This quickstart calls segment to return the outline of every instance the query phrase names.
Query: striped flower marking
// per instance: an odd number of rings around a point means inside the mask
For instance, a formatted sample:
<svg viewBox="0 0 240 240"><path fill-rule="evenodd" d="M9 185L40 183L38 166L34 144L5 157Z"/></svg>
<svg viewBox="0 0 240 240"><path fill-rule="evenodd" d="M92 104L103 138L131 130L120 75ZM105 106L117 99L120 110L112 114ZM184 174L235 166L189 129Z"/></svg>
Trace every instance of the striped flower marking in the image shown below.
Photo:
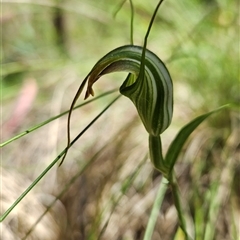
<svg viewBox="0 0 240 240"><path fill-rule="evenodd" d="M169 170L162 156L161 141L160 134L167 129L171 122L173 110L173 84L169 73L163 62L152 52L146 49L146 42L144 47L129 45L122 46L111 51L98 61L83 81L76 94L71 105L68 117L68 144L66 152L60 164L61 165L64 160L70 145L70 120L72 111L77 100L81 94L86 84L88 85L85 95L86 100L90 95L94 96L93 85L104 75L114 72L128 72L128 75L119 89L121 94L129 98L133 102L144 125L149 135L149 148L150 158L155 168L167 176Z"/></svg>
<svg viewBox="0 0 240 240"><path fill-rule="evenodd" d="M85 99L89 97L89 95L94 95L94 92L92 88L94 83L102 76L109 73L122 71L129 72L129 74L120 88L120 93L131 99L135 106L146 129L150 135L158 136L170 125L172 117L173 107L173 87L170 75L164 63L152 52L146 49L144 63L144 71L140 71L141 67L143 47L131 45L126 45L113 50L100 59L92 69L88 76L88 85L85 97Z"/></svg>

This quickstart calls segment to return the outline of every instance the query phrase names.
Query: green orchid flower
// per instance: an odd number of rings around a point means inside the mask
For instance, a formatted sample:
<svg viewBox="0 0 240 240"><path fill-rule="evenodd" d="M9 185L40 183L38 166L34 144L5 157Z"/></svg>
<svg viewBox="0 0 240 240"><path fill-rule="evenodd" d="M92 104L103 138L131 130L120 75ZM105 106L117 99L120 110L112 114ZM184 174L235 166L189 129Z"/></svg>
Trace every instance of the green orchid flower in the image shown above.
<svg viewBox="0 0 240 240"><path fill-rule="evenodd" d="M88 84L85 96L86 100L90 95L94 96L93 86L102 76L114 72L128 72L129 74L119 89L121 94L129 98L135 106L146 130L149 134L149 148L151 161L156 168L166 176L168 173L168 169L163 159L162 155L160 134L164 132L167 129L171 122L173 113L173 86L171 77L164 63L151 51L142 47L133 45L125 45L111 51L99 60L94 66L81 85L73 101L71 108L72 109L76 101L80 95L86 83ZM70 110L69 121L70 121L71 112Z"/></svg>

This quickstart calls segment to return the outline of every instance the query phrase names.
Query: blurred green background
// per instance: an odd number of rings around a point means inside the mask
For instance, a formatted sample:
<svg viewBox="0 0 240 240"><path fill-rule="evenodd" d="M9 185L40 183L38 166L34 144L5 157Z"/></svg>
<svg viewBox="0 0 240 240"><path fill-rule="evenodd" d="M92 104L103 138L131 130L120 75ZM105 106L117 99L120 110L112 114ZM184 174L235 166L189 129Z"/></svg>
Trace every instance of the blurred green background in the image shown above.
<svg viewBox="0 0 240 240"><path fill-rule="evenodd" d="M98 59L109 51L121 45L130 44L130 8L127 2L113 19L114 12L118 9L120 2L106 1L59 1L2 1L2 53L3 100L13 96L24 78L28 76L34 76L42 87L50 85L49 81L44 76L49 73L59 74L63 68L71 67L78 75L84 75ZM182 82L190 88L193 95L189 96L188 103L197 104L196 107L203 107L207 110L229 102L239 103L238 85L239 81L238 70L239 51L238 26L239 22L238 5L236 1L213 0L209 1L166 1L165 6L158 15L151 33L148 47L159 55L161 59L167 62L173 77L174 82ZM140 1L134 1L135 8L134 39L135 44L142 45L148 23L157 0L147 3ZM58 84L58 80L51 84Z"/></svg>
<svg viewBox="0 0 240 240"><path fill-rule="evenodd" d="M189 204L194 216L199 240L203 238L204 227L210 200L228 158L235 155L239 140L239 103L240 99L239 66L239 2L234 0L165 0L156 18L148 40L148 48L157 54L166 64L171 74L174 84L174 98L175 102L173 124L163 137L168 146L176 131L194 117L225 104L232 103L236 110L226 110L212 117L205 126L205 130L200 129L186 147L179 166L180 171L185 163L189 168L180 185L188 187ZM98 60L109 51L122 45L130 44L130 5L128 0L116 14L122 1L100 0L58 0L54 1L8 0L1 2L2 11L1 18L2 43L1 66L2 142L24 130L63 111L68 109L80 83ZM124 168L127 176L119 174L122 166L129 165L134 167L134 148L140 154L148 149L142 142L147 140L131 107L128 109L125 104L127 100L123 100L123 105L119 104L116 110L104 118L101 124L90 132L89 136L72 149L66 164L57 172L58 187L63 186L80 168L79 160L82 156L78 148L82 147L87 159L96 151L99 143L105 145L112 135L117 145L109 144L108 152L98 165L79 180L79 185L74 185L69 194L61 199L69 215L66 231L57 239L65 239L71 235L72 239L96 239L103 226L99 223L101 216L102 202L110 204L113 199L107 200L100 194L110 194L124 184L124 180L130 178L129 166ZM59 152L66 145L66 117L62 117L58 126L51 124L3 148L2 157L2 167L13 172L8 176L14 179L18 173L32 181ZM229 189L233 189L230 200L224 200L228 205L221 214L222 221L214 239L233 239L231 234L235 232L237 237L237 230L231 229L232 224L240 215L230 214L232 219L226 219L224 213L236 208L239 214L239 161L236 168L229 167L232 178ZM154 0L148 1L134 0L134 44L141 46L154 9L158 1ZM139 203L154 188L158 173L154 172L149 162L130 192L129 198L138 197L134 202ZM109 97L98 101L84 110L82 115L75 113L73 132L77 134L81 124L88 123L100 107L109 102ZM115 239L141 239L146 221L131 225L133 236L125 231L127 223L122 224L122 229L112 235L107 231L106 239L113 235ZM120 86L126 76L118 73L106 77L95 86L95 93L98 94ZM177 234L176 219L172 219L174 226L161 231L167 234L165 239L184 239ZM49 177L41 186L41 191L57 195L55 187L48 187L56 180ZM86 215L90 218L76 221L81 213L71 209L78 203L88 207ZM90 199L76 198L80 187ZM119 160L117 167L112 169L108 157ZM172 205L171 201L164 204L165 214ZM81 237L74 238L74 230L81 232ZM222 230L221 225L227 225L226 231ZM123 154L129 150L129 159ZM144 173L149 174L150 178L146 177ZM154 239L162 239L155 235ZM128 124L127 118L132 119ZM8 205L13 202L10 198ZM127 209L124 216L128 216ZM167 200L171 199L168 193ZM204 208L203 212L197 211Z"/></svg>

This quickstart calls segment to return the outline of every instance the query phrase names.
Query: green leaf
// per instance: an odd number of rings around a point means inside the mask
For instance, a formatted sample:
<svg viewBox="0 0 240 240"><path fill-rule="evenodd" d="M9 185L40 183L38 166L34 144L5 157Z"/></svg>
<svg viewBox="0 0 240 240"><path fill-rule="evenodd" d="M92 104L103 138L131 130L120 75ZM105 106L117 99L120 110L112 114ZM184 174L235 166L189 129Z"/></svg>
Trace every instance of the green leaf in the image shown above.
<svg viewBox="0 0 240 240"><path fill-rule="evenodd" d="M171 176L172 171L176 161L183 147L183 146L192 132L207 118L214 113L215 113L221 110L230 106L231 105L225 105L205 114L199 116L190 122L181 129L175 138L172 142L167 152L165 159L165 163L166 165L169 169L169 176Z"/></svg>

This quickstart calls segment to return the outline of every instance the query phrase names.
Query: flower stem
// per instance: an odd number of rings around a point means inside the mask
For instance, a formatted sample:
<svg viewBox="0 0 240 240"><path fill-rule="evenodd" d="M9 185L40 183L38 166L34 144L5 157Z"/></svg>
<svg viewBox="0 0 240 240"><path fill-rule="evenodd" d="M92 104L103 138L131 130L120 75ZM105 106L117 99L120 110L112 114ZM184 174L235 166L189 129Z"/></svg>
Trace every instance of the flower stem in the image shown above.
<svg viewBox="0 0 240 240"><path fill-rule="evenodd" d="M160 183L158 191L152 209L147 226L143 240L147 240L151 239L159 213L159 211L161 207L166 191L167 190L169 181L164 177L163 176L161 183Z"/></svg>
<svg viewBox="0 0 240 240"><path fill-rule="evenodd" d="M169 183L171 187L174 199L174 203L177 211L178 217L180 224L180 226L183 231L185 235L185 239L188 240L192 240L192 236L191 238L187 230L186 217L184 213L186 211L184 211L182 203L181 204L180 194L177 182L173 175L172 176L169 181L171 182ZM171 173L173 174L173 172Z"/></svg>

